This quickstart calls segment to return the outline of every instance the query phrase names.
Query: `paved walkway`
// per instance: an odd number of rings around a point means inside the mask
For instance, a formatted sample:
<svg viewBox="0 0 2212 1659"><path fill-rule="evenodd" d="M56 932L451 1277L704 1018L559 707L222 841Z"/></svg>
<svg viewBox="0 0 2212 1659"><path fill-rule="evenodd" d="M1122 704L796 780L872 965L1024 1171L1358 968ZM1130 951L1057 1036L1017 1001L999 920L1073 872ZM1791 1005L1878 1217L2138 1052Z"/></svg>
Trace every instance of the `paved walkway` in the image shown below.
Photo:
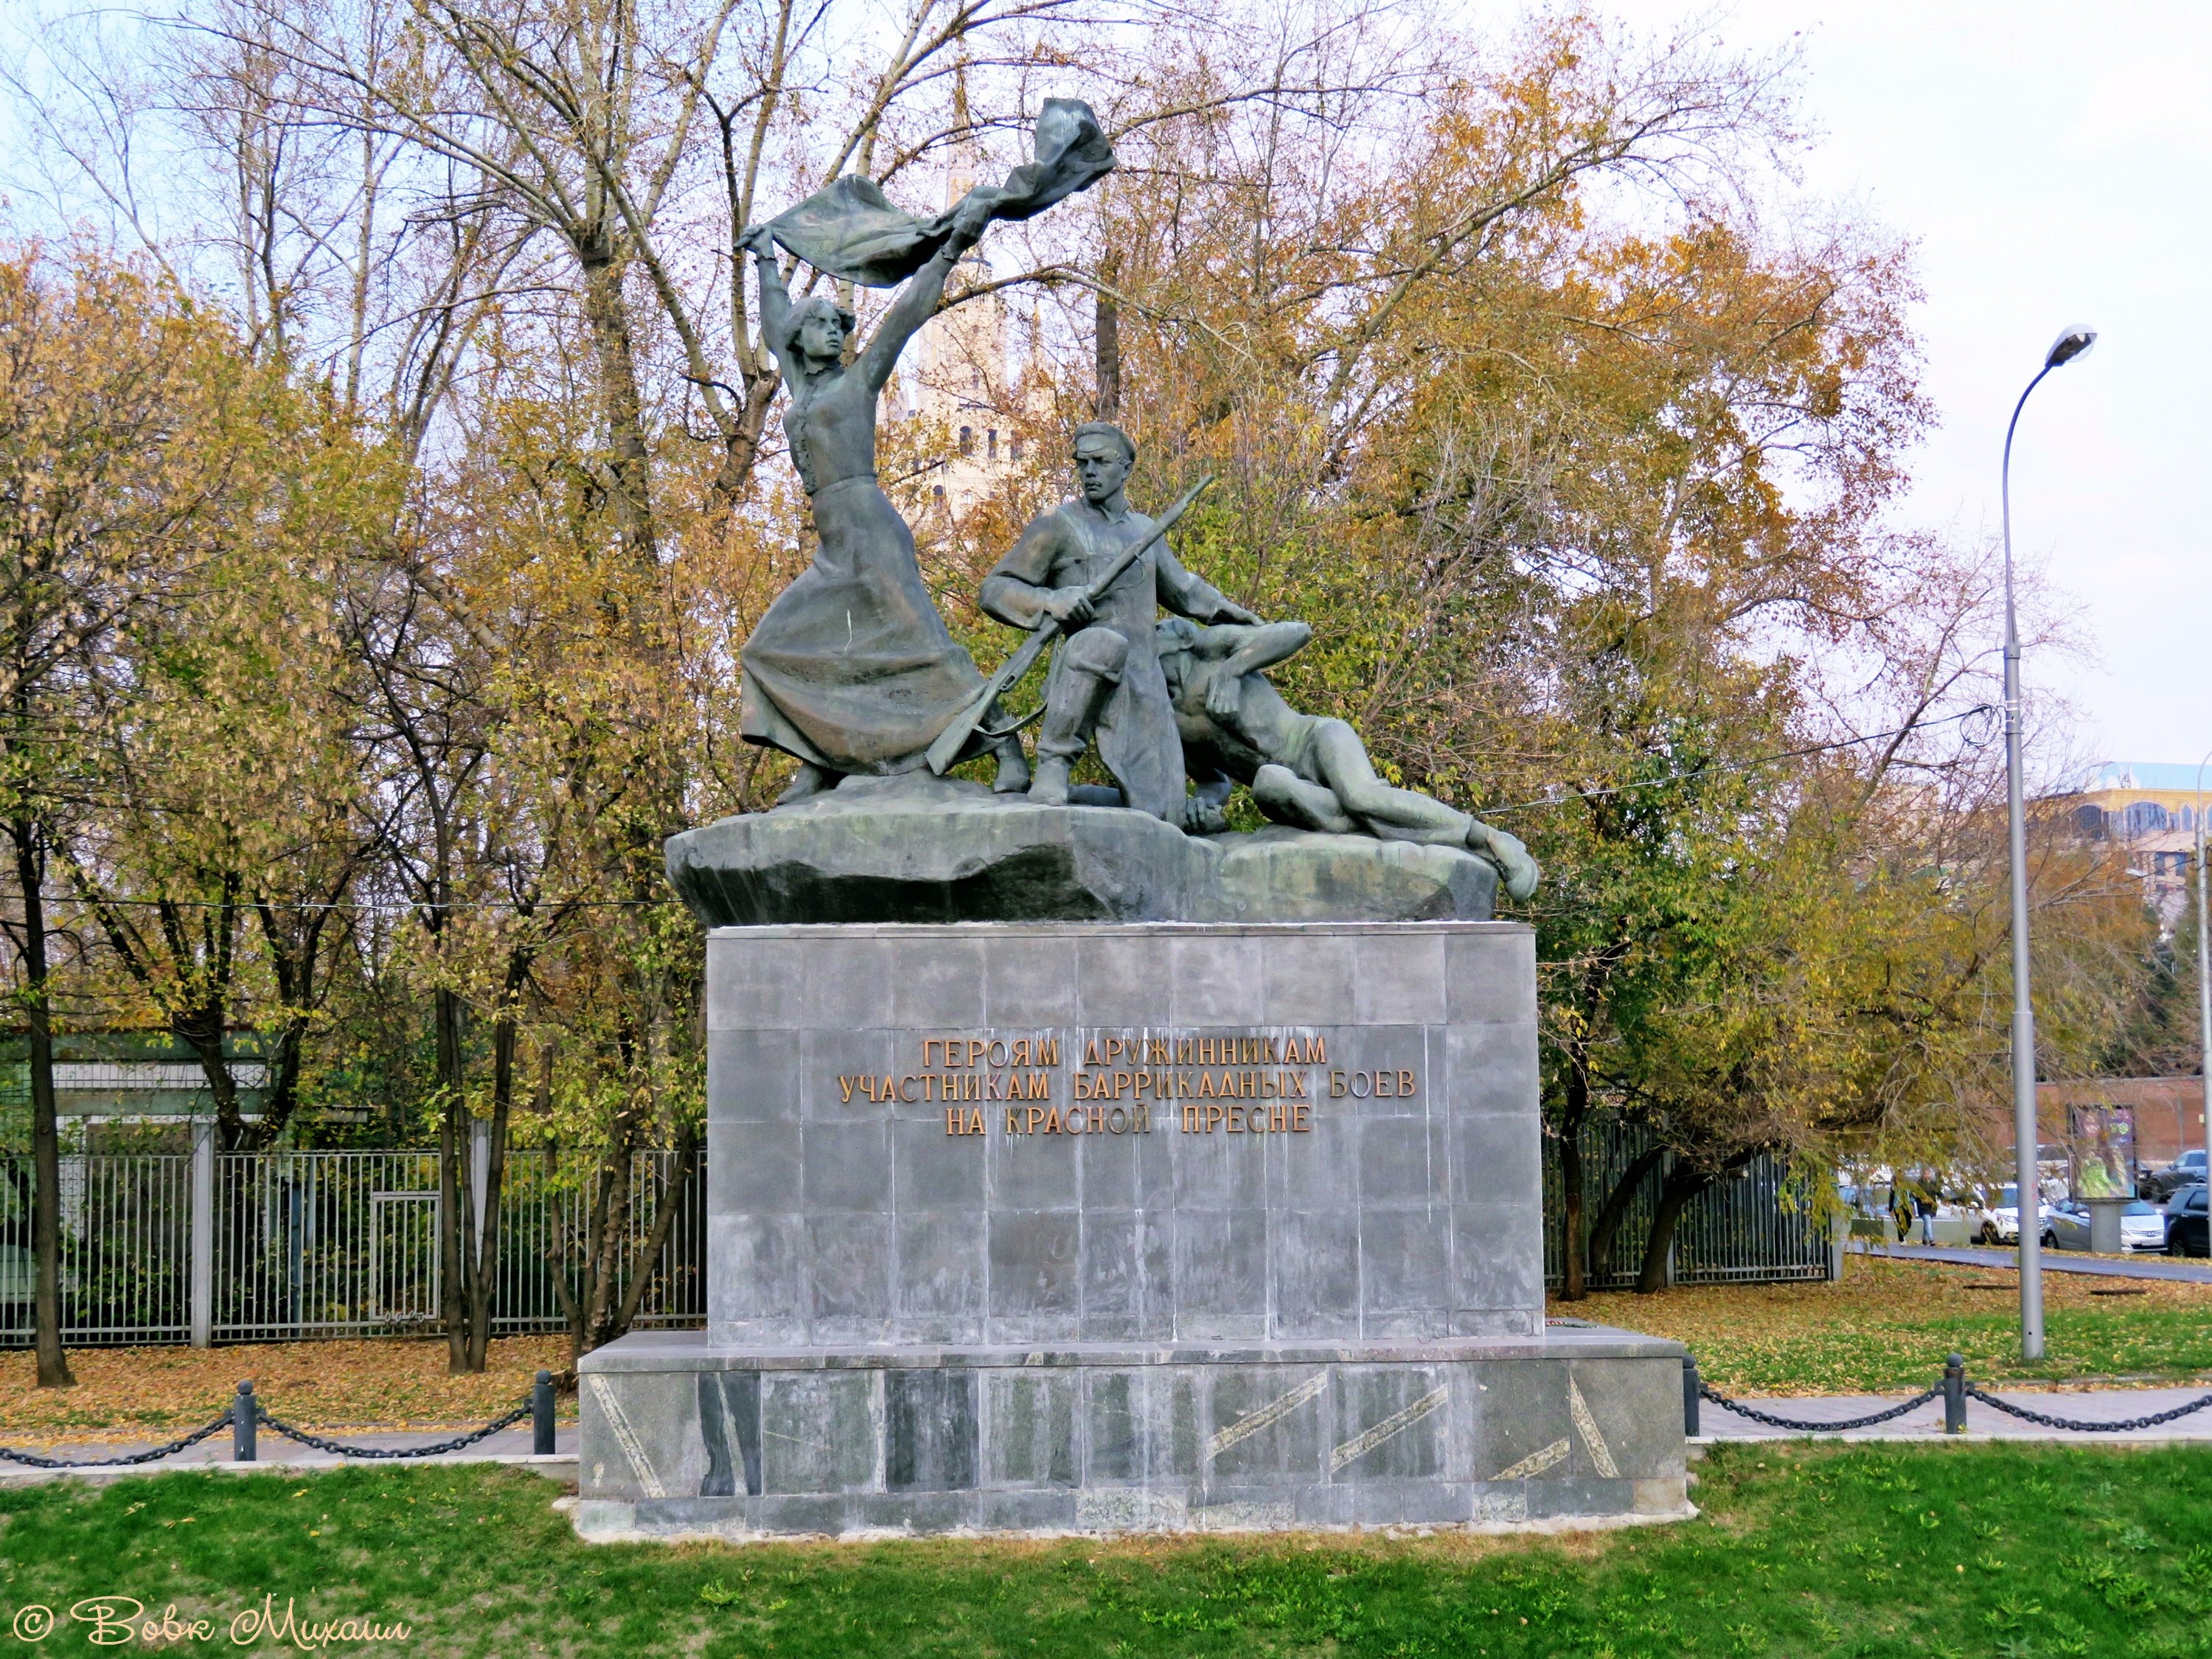
<svg viewBox="0 0 2212 1659"><path fill-rule="evenodd" d="M1836 1437L1860 1440L1923 1440L1945 1437L2090 1443L2103 1441L2212 1443L2212 1406L2168 1424L2153 1428L2092 1432L2055 1430L2020 1420L1971 1398L1966 1404L1967 1436L1943 1436L1944 1406L1940 1396L1903 1416L1871 1428L1849 1431ZM2158 1413L2212 1394L2203 1387L2127 1389L2067 1389L2007 1384L1988 1391L2026 1408L2074 1420L2109 1424ZM1787 1399L1759 1397L1743 1401L1753 1409L1800 1421L1844 1421L1886 1409L1911 1396L1860 1395ZM1808 1431L1762 1425L1706 1400L1700 1409L1701 1438L1719 1441L1793 1438Z"/></svg>
<svg viewBox="0 0 2212 1659"><path fill-rule="evenodd" d="M2153 1280L2212 1284L2212 1261L2154 1255L2114 1257L2045 1249L2039 1257L2045 1271ZM1929 1261L2017 1271L2016 1250L2003 1248L1926 1246L1905 1244L1885 1248L1856 1241L1849 1247L1853 1253L1887 1257L1893 1260Z"/></svg>

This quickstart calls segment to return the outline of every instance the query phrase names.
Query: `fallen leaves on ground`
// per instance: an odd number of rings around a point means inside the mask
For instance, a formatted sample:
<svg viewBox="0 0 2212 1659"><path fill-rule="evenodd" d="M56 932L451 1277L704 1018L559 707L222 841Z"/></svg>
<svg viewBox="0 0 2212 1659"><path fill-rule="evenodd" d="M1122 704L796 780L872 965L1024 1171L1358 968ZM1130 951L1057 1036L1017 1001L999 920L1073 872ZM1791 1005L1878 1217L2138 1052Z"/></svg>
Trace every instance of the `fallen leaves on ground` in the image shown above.
<svg viewBox="0 0 2212 1659"><path fill-rule="evenodd" d="M1936 1380L1948 1352L1963 1352L1976 1379L2166 1382L2212 1370L2212 1286L2063 1274L2045 1276L2048 1356L2033 1365L2019 1358L2017 1282L2008 1271L1853 1257L1841 1282L1680 1287L1650 1297L1607 1292L1550 1311L1681 1340L1697 1355L1704 1378L1722 1392L1786 1395L1922 1389ZM70 1352L76 1389L39 1390L28 1352L0 1354L0 1434L195 1427L227 1407L240 1378L252 1378L267 1410L315 1430L473 1427L520 1401L541 1366L560 1373L569 1363L565 1337L547 1334L495 1340L483 1376L448 1376L442 1340L368 1339L216 1347L81 1348ZM2142 1291L2142 1296L2096 1296L2116 1288Z"/></svg>
<svg viewBox="0 0 2212 1659"><path fill-rule="evenodd" d="M2032 1364L2020 1358L2018 1279L2011 1270L1894 1261L1852 1255L1841 1281L1772 1285L1686 1286L1650 1295L1608 1291L1571 1304L1553 1300L1550 1313L1671 1338L1690 1347L1708 1384L1724 1393L1800 1395L1923 1389L1939 1379L1948 1352L1962 1352L1972 1379L2172 1382L2212 1370L2212 1285L2062 1273L2044 1275L2047 1357ZM2116 1289L2142 1291L2141 1296L2096 1296Z"/></svg>
<svg viewBox="0 0 2212 1659"><path fill-rule="evenodd" d="M33 1356L25 1350L0 1355L0 1431L17 1440L27 1431L86 1430L181 1429L204 1424L230 1404L240 1380L251 1378L265 1409L310 1430L473 1427L516 1405L527 1394L540 1367L559 1375L570 1364L567 1337L556 1334L495 1340L483 1375L448 1376L446 1342L408 1338L341 1340L194 1349L186 1346L72 1349L68 1357L77 1386L66 1389L38 1389Z"/></svg>

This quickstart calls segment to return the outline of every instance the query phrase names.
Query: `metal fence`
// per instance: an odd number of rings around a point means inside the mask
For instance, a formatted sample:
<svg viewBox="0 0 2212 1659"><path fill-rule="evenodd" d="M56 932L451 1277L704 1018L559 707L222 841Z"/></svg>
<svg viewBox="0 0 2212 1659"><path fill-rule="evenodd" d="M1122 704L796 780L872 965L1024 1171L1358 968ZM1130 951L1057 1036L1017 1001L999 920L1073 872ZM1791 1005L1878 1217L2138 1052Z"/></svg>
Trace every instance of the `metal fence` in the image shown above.
<svg viewBox="0 0 2212 1659"><path fill-rule="evenodd" d="M424 1332L441 1324L437 1155L425 1152L214 1153L206 1142L192 1155L91 1154L62 1158L64 1338L72 1345L289 1340ZM1828 1231L1786 1191L1784 1168L1765 1157L1691 1200L1677 1227L1670 1280L1681 1284L1823 1279L1833 1270ZM510 1156L499 1206L500 1249L493 1328L501 1334L564 1329L547 1253L558 1239L582 1237L595 1156L569 1152L553 1160L531 1150ZM680 1210L641 1304L640 1326L684 1326L704 1322L704 1163L675 1198ZM31 1170L27 1158L0 1158L0 1348L32 1341ZM1584 1130L1589 1215L1650 1140L1636 1127L1601 1120ZM1649 1174L1620 1227L1611 1269L1593 1289L1632 1285L1666 1164ZM630 1167L629 1246L633 1255L649 1231L672 1152L639 1152ZM1546 1275L1553 1285L1560 1279L1561 1190L1555 1143L1546 1146ZM482 1216L486 1194L469 1195Z"/></svg>
<svg viewBox="0 0 2212 1659"><path fill-rule="evenodd" d="M441 1328L441 1273L437 1154L422 1152L215 1153L207 1146L190 1155L73 1154L61 1159L64 1340L74 1345L264 1340L399 1334ZM565 1329L547 1253L560 1241L582 1238L598 1158L587 1152L550 1158L532 1151L510 1155L498 1206L499 1252L493 1326L501 1334ZM690 1182L673 1196L679 1211L641 1302L639 1326L682 1326L704 1322L704 1167L696 1164ZM0 1158L0 1346L27 1346L33 1337L30 1159ZM628 1250L632 1260L651 1231L673 1152L643 1152L631 1159ZM488 1196L482 1185L469 1198L483 1218Z"/></svg>
<svg viewBox="0 0 2212 1659"><path fill-rule="evenodd" d="M1686 1204L1675 1228L1668 1278L1670 1283L1775 1282L1829 1279L1838 1266L1830 1229L1788 1189L1786 1167L1764 1154L1735 1174L1699 1192ZM1583 1138L1588 1225L1630 1164L1653 1144L1648 1130L1615 1120L1601 1119L1585 1124ZM1626 1288L1636 1283L1663 1176L1675 1162L1671 1153L1649 1171L1627 1208L1615 1236L1609 1272L1589 1280L1590 1289ZM1547 1137L1544 1152L1545 1264L1547 1285L1557 1287L1562 1280L1564 1194L1557 1141Z"/></svg>
<svg viewBox="0 0 2212 1659"><path fill-rule="evenodd" d="M189 1334L187 1279L191 1208L189 1188L191 1158L183 1156L118 1155L63 1158L59 1187L62 1231L68 1267L63 1288L64 1317L70 1340L79 1343L182 1341ZM31 1249L32 1165L29 1158L0 1158L0 1346L27 1346L30 1340L34 1267Z"/></svg>

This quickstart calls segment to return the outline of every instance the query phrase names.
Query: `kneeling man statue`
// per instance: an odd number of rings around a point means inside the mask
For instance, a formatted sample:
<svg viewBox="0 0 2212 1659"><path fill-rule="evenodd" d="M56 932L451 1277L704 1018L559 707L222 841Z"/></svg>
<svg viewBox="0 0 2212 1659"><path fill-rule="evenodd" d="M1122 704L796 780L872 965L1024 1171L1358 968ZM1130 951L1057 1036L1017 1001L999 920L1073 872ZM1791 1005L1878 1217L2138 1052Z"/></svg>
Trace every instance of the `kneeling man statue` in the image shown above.
<svg viewBox="0 0 2212 1659"><path fill-rule="evenodd" d="M1293 655L1311 640L1311 629L1301 622L1200 629L1177 617L1158 626L1158 649L1188 765L1216 829L1232 781L1246 782L1263 811L1279 822L1326 833L1366 833L1382 839L1462 847L1492 862L1513 900L1526 900L1538 884L1540 869L1520 840L1418 792L1391 787L1378 779L1358 732L1344 720L1298 713L1287 703L1261 671Z"/></svg>
<svg viewBox="0 0 2212 1659"><path fill-rule="evenodd" d="M1102 762L1121 786L1126 805L1181 826L1187 797L1181 742L1154 641L1159 608L1199 621L1258 624L1262 621L1184 568L1163 542L1147 550L1095 601L1085 589L1109 572L1121 553L1152 537L1156 521L1128 507L1123 490L1137 456L1133 441L1115 424L1090 422L1075 428L1073 454L1082 495L1037 516L981 584L978 601L988 615L1027 630L1050 616L1064 630L1049 672L1029 799L1045 805L1066 804L1071 768L1095 734Z"/></svg>

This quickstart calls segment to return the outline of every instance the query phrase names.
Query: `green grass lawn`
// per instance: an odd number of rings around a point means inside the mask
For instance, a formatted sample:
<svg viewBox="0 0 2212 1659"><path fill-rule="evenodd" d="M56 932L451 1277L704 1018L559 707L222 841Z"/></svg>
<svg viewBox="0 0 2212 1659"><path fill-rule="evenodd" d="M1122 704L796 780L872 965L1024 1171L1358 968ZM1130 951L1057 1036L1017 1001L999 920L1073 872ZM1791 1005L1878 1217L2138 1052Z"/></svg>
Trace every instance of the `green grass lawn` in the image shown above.
<svg viewBox="0 0 2212 1659"><path fill-rule="evenodd" d="M351 1617L409 1629L381 1650L428 1655L1016 1656L2184 1656L2212 1652L2212 1450L1966 1446L1764 1446L1723 1449L1701 1466L1698 1521L1561 1538L1319 1536L1024 1545L950 1541L837 1547L588 1547L574 1541L541 1478L501 1469L349 1470L307 1478L178 1474L94 1487L73 1483L0 1491L0 1617L20 1621L35 1604L62 1616L36 1652L93 1653L88 1626L66 1613L89 1596L118 1596L210 1621L210 1646L230 1646L230 1620L243 1608L294 1607L295 1631Z"/></svg>
<svg viewBox="0 0 2212 1659"><path fill-rule="evenodd" d="M1939 1379L1947 1352L1962 1352L1972 1376L1984 1382L2115 1378L2183 1382L2212 1371L2212 1286L2052 1273L2045 1276L2047 1355L2030 1363L2019 1355L2017 1276L1991 1269L1853 1257L1838 1283L1683 1287L1650 1296L1611 1292L1553 1306L1551 1311L1673 1338L1693 1350L1706 1381L1725 1393L1809 1394L1926 1388Z"/></svg>

